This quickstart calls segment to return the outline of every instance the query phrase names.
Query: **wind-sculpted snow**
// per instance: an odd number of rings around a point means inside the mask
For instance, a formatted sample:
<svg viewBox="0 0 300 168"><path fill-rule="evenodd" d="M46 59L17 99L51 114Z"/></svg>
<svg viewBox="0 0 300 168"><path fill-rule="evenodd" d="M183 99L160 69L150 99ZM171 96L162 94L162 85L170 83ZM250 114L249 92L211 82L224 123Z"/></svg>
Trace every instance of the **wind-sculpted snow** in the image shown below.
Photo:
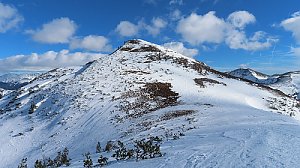
<svg viewBox="0 0 300 168"><path fill-rule="evenodd" d="M274 90L231 78L220 72L214 70L202 63L157 45L140 40L131 40L110 55L104 56L82 67L75 67L55 69L41 75L27 85L15 91L4 96L0 101L0 144L0 167L17 167L22 158L28 158L28 164L31 168L36 159L52 158L66 147L70 150L71 167L83 167L83 153L90 152L95 163L99 156L96 152L96 146L99 141L103 147L108 141L121 141L129 148L134 148L134 141L157 136L162 139L161 146L162 157L138 161L131 159L124 161L118 161L112 156L113 152L102 152L103 156L108 157L108 166L114 167L250 167L268 166L273 167L294 167L299 164L300 156L294 149L300 145L299 102L292 98Z"/></svg>

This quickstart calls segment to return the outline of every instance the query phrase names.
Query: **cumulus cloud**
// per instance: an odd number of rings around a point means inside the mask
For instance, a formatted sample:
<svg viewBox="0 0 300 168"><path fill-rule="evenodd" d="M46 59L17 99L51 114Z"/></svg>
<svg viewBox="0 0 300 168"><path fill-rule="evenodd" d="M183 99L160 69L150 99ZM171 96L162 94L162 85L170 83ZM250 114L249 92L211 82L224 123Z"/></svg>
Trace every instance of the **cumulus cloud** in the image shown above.
<svg viewBox="0 0 300 168"><path fill-rule="evenodd" d="M209 12L203 16L193 13L189 16L180 20L177 27L177 32L182 35L183 39L193 45L199 45L205 43L210 43L219 44L224 42L232 49L242 49L250 51L255 51L269 48L279 40L275 38L268 35L264 32L260 31L255 32L252 37L247 37L246 33L244 30L245 26L256 21L255 17L250 13L246 11L237 11L232 13L228 16L227 20L217 17L214 12Z"/></svg>
<svg viewBox="0 0 300 168"><path fill-rule="evenodd" d="M139 30L139 26L132 23L128 21L121 21L118 25L115 31L120 35L126 37L136 36L138 34Z"/></svg>
<svg viewBox="0 0 300 168"><path fill-rule="evenodd" d="M253 36L249 38L247 38L245 32L236 30L231 30L228 34L225 40L225 43L232 49L242 49L250 51L254 51L266 49L270 47L275 43L279 40L273 37L267 37L266 33L261 31L255 32Z"/></svg>
<svg viewBox="0 0 300 168"><path fill-rule="evenodd" d="M147 24L142 20L141 20L136 24L132 23L128 21L121 21L117 26L115 30L120 36L127 37L137 36L141 30L146 30L147 32L153 36L158 36L156 35L160 34L161 30L167 26L167 22L164 20L158 17L157 18L153 18L151 21L151 24Z"/></svg>
<svg viewBox="0 0 300 168"><path fill-rule="evenodd" d="M18 71L22 70L31 71L38 71L49 70L54 68L70 66L75 66L82 65L88 62L96 59L104 55L102 54L91 53L83 52L79 52L71 53L67 50L62 50L58 52L53 51L49 51L42 54L33 53L29 55L19 55L8 57L4 59L0 59L0 72L13 71Z"/></svg>
<svg viewBox="0 0 300 168"><path fill-rule="evenodd" d="M90 35L83 38L74 38L70 43L70 48L73 49L83 49L91 51L104 52L108 52L112 50L112 46L109 44L109 40L106 37L102 36L92 35Z"/></svg>
<svg viewBox="0 0 300 168"><path fill-rule="evenodd" d="M293 14L292 17L291 17L287 19L282 21L280 24L285 30L292 32L293 36L296 40L298 44L299 43L300 45L300 28L299 30L300 26L300 12L297 12Z"/></svg>
<svg viewBox="0 0 300 168"><path fill-rule="evenodd" d="M4 4L0 2L0 33L4 33L9 30L13 28L15 28L25 19L18 13L17 9L9 5Z"/></svg>
<svg viewBox="0 0 300 168"><path fill-rule="evenodd" d="M228 16L227 20L230 24L237 28L243 29L247 24L254 23L256 22L255 16L252 14L246 11L237 11L232 13Z"/></svg>
<svg viewBox="0 0 300 168"><path fill-rule="evenodd" d="M219 43L223 41L225 34L226 24L224 20L219 18L215 16L215 12L210 12L202 16L195 13L193 13L189 16L180 20L178 25L177 28L177 32L181 34L184 39L185 40L190 43L194 45L197 45L205 42L212 43Z"/></svg>
<svg viewBox="0 0 300 168"><path fill-rule="evenodd" d="M151 25L145 25L145 28L148 32L150 34L153 36L157 36L156 35L160 34L161 29L165 28L167 26L167 22L164 20L158 17L159 18L153 18L151 22Z"/></svg>
<svg viewBox="0 0 300 168"><path fill-rule="evenodd" d="M90 51L105 52L111 51L113 47L109 44L109 40L106 37L102 36L94 35L90 35L82 38L74 36L76 31L77 27L76 23L68 18L63 17L65 18L61 18L55 19L48 23L42 25L42 28L35 30L28 30L25 32L31 35L33 40L38 42L51 44L64 43L68 43L70 47L70 49L82 49Z"/></svg>
<svg viewBox="0 0 300 168"><path fill-rule="evenodd" d="M189 57L193 57L197 55L200 52L196 49L192 49L186 48L182 42L171 42L163 44L164 47L168 48L177 52L184 55Z"/></svg>
<svg viewBox="0 0 300 168"><path fill-rule="evenodd" d="M45 43L53 44L58 43L68 43L73 36L76 30L77 26L74 21L73 21L68 18L62 17L64 18L61 18L55 19L50 22L43 25L42 28L35 30L30 30L26 31L27 33L31 35L33 40L38 42Z"/></svg>

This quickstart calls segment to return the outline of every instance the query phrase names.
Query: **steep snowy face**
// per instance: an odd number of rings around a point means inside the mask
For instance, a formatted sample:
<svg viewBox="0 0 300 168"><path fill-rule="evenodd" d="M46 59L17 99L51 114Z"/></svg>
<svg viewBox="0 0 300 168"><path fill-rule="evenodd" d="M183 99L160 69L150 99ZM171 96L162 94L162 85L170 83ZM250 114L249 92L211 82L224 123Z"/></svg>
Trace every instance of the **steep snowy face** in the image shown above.
<svg viewBox="0 0 300 168"><path fill-rule="evenodd" d="M300 119L299 110L299 102L281 92L265 86L259 86L254 83L237 80L230 75L216 71L204 64L182 55L176 52L142 40L130 40L112 54L100 58L81 67L74 67L54 69L37 77L27 85L3 97L0 101L0 157L0 163L5 167L16 167L22 158L27 157L29 163L34 163L35 160L44 157L52 157L60 150L68 146L75 167L82 167L82 153L94 151L98 141L103 144L111 140L119 140L132 147L135 140L157 136L163 138L162 148L169 153L161 159L155 160L159 163L166 163L168 167L173 167L172 163L179 158L180 153L184 153L187 158L181 158L180 165L191 167L194 163L185 160L196 153L188 153L196 150L200 154L192 157L200 157L201 153L197 148L209 153L214 151L214 145L209 145L212 139L219 144L225 138L227 145L221 147L222 151L234 151L229 149L232 139L238 139L234 144L238 147L244 139L265 136L263 123L270 123L279 128L280 123L296 122L292 118ZM187 134L185 143L189 152L184 152L182 145L178 144L172 149L176 142L166 142L172 137ZM131 165L133 163L123 163L129 167L137 167L146 166L152 161ZM113 157L109 157L110 166L120 166ZM203 157L203 162L214 162L213 157ZM227 166L241 167L240 162L231 165L228 161ZM197 144L199 138L205 140L204 146ZM252 152L250 159L258 159ZM201 138L204 128L208 132ZM189 146L190 141L196 143L193 147ZM279 131L274 137L282 137ZM248 130L244 135L238 132ZM291 141L288 145L298 145ZM266 148L270 147L266 144ZM255 164L259 164L261 160Z"/></svg>

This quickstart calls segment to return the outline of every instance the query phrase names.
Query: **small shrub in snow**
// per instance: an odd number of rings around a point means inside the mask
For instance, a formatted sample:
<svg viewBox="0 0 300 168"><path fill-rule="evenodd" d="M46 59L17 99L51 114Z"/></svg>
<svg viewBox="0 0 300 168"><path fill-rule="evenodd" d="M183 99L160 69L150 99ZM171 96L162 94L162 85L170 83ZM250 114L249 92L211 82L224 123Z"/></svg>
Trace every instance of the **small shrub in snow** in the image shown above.
<svg viewBox="0 0 300 168"><path fill-rule="evenodd" d="M292 117L296 115L295 114L294 112L290 112L290 114L288 114Z"/></svg>
<svg viewBox="0 0 300 168"><path fill-rule="evenodd" d="M70 160L72 160L68 157L69 153L69 151L66 147L63 151L61 159L61 163L64 165L69 166L70 164Z"/></svg>
<svg viewBox="0 0 300 168"><path fill-rule="evenodd" d="M113 146L113 142L112 141L108 141L105 147L105 151L108 152L110 152L112 150Z"/></svg>
<svg viewBox="0 0 300 168"><path fill-rule="evenodd" d="M86 168L92 168L93 166L93 162L91 158L89 151L88 153L86 153L84 154L85 158L83 161L84 165L82 165Z"/></svg>
<svg viewBox="0 0 300 168"><path fill-rule="evenodd" d="M51 168L55 166L55 165L54 161L50 158L48 158L47 162L46 160L46 164L48 167L52 167Z"/></svg>
<svg viewBox="0 0 300 168"><path fill-rule="evenodd" d="M136 158L137 160L142 159L147 159L151 158L160 157L162 156L162 154L160 150L160 145L158 143L154 143L153 140L147 140L149 141L141 140L139 141L135 141L136 144L135 145Z"/></svg>
<svg viewBox="0 0 300 168"><path fill-rule="evenodd" d="M35 165L34 163L34 168L47 168L46 164L39 160L36 160Z"/></svg>
<svg viewBox="0 0 300 168"><path fill-rule="evenodd" d="M34 112L37 107L32 101L29 111L29 114L35 113Z"/></svg>
<svg viewBox="0 0 300 168"><path fill-rule="evenodd" d="M134 154L134 150L131 149L127 150L123 143L120 141L118 141L118 145L119 147L112 156L113 157L114 157L118 160L124 160L132 158Z"/></svg>
<svg viewBox="0 0 300 168"><path fill-rule="evenodd" d="M180 138L178 134L174 134L173 136L173 140L176 140L180 139Z"/></svg>
<svg viewBox="0 0 300 168"><path fill-rule="evenodd" d="M98 159L98 162L100 166L108 165L107 164L108 158L107 157L103 157L101 154Z"/></svg>
<svg viewBox="0 0 300 168"><path fill-rule="evenodd" d="M153 141L160 142L162 141L162 138L160 138L157 136L153 137L152 135L149 139Z"/></svg>
<svg viewBox="0 0 300 168"><path fill-rule="evenodd" d="M27 168L27 158L23 158L21 162L18 166L18 168Z"/></svg>
<svg viewBox="0 0 300 168"><path fill-rule="evenodd" d="M96 148L96 153L101 153L101 146L100 142L98 142Z"/></svg>
<svg viewBox="0 0 300 168"><path fill-rule="evenodd" d="M69 166L70 164L70 158L68 157L69 151L66 147L63 151L64 152L59 151L57 155L53 161L55 166L59 167L65 165L65 166Z"/></svg>

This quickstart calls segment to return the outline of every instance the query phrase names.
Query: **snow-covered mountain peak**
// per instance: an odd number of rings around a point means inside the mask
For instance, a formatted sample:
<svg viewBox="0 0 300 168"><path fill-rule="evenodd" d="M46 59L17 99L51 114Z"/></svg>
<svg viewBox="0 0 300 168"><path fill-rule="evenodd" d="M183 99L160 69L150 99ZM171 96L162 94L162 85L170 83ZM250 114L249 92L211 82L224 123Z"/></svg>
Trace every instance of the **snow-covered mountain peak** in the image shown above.
<svg viewBox="0 0 300 168"><path fill-rule="evenodd" d="M161 47L157 45L143 40L137 39L132 39L134 40L129 40L125 42L123 46L119 48L119 51L137 52L161 52Z"/></svg>
<svg viewBox="0 0 300 168"><path fill-rule="evenodd" d="M109 157L109 166L142 167L148 167L152 163L151 167L175 167L174 162L182 167L206 167L205 165L215 159L214 155L224 151L234 153L249 139L268 135L264 123L267 123L273 127L282 127L282 123L289 122L296 123L292 118L300 119L299 104L296 100L269 87L259 86L254 83L238 80L229 75L215 70L202 63L160 46L141 40L130 40L112 54L104 56L81 67L58 68L41 75L27 85L3 97L0 101L0 143L0 163L4 163L4 167L15 167L22 158L27 157L29 163L33 163L36 159L40 159L44 156L51 157L64 147L69 147L73 167L82 167L82 153L90 151L95 157L95 146L99 140L103 146L106 142L119 140L132 147L135 140L158 136L163 139L162 149L167 153L160 160L140 162L119 162L108 153L102 154ZM214 167L244 167L238 163L234 164L227 162L219 163ZM263 155L255 156L249 158L230 158L231 161L236 159L245 160L260 160ZM179 137L185 135L180 142L168 141ZM285 144L292 145L292 141L285 140ZM194 158L203 158L194 164ZM212 140L217 143L211 146ZM241 153L235 157L245 155ZM246 130L246 134L240 134ZM280 133L276 137L282 137ZM9 151L3 154L1 151Z"/></svg>
<svg viewBox="0 0 300 168"><path fill-rule="evenodd" d="M249 78L253 77L259 79L267 79L269 76L265 74L263 74L252 69L248 68L240 68L238 69L237 69L233 71L229 72L229 74L233 75L234 73L234 76L239 76L247 78Z"/></svg>
<svg viewBox="0 0 300 168"><path fill-rule="evenodd" d="M155 53L168 53L169 56L180 57L182 57L186 59L192 59L188 57L176 52L177 51L172 50L156 44L139 39L132 39L134 40L129 40L125 42L123 46L118 49L117 51L137 52Z"/></svg>
<svg viewBox="0 0 300 168"><path fill-rule="evenodd" d="M230 75L244 79L255 82L255 83L264 84L269 84L274 83L278 80L277 79L273 77L259 72L249 68L240 68L227 73L231 74Z"/></svg>

